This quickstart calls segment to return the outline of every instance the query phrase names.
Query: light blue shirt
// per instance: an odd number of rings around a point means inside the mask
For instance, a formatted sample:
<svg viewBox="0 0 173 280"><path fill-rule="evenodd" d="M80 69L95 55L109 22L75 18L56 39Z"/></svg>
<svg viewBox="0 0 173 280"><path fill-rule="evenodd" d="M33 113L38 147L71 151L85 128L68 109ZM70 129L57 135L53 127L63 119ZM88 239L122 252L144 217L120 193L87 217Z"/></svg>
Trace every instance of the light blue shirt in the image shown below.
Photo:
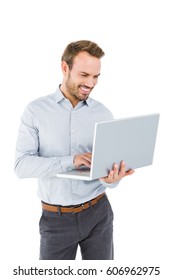
<svg viewBox="0 0 173 280"><path fill-rule="evenodd" d="M67 100L59 89L53 94L42 97L30 103L25 110L22 116L16 146L15 173L20 178L38 178L38 195L42 201L52 204L65 205L63 206L80 204L93 198L104 192L107 187L114 187L118 184L107 184L100 180L87 181L59 178L55 175L59 172L66 171L74 168L73 160L75 155L87 152L92 152L92 147L95 123L113 119L112 113L102 104L91 98L80 102L73 108L69 100Z"/></svg>

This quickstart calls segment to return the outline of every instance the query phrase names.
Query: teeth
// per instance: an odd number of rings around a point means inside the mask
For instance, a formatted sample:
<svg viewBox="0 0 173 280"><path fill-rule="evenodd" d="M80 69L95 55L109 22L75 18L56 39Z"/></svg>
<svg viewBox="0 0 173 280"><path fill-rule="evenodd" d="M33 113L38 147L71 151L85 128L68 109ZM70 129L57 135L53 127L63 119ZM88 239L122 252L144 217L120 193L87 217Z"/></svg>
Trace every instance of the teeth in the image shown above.
<svg viewBox="0 0 173 280"><path fill-rule="evenodd" d="M89 92L91 90L85 87L81 87L82 90L86 92Z"/></svg>

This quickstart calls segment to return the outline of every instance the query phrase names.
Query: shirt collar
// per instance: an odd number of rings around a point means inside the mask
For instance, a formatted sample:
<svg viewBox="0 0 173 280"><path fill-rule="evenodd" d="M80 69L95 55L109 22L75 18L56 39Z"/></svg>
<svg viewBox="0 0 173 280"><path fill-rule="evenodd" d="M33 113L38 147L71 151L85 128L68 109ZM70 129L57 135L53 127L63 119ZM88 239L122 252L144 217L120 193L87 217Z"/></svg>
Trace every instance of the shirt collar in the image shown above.
<svg viewBox="0 0 173 280"><path fill-rule="evenodd" d="M58 104L62 99L65 99L65 97L61 91L59 87L58 87L55 93L55 99Z"/></svg>
<svg viewBox="0 0 173 280"><path fill-rule="evenodd" d="M55 93L55 100L58 104L62 99L65 99L65 96L63 94L60 89L60 84ZM89 98L85 101L85 105L86 103L89 107L91 103L91 99Z"/></svg>

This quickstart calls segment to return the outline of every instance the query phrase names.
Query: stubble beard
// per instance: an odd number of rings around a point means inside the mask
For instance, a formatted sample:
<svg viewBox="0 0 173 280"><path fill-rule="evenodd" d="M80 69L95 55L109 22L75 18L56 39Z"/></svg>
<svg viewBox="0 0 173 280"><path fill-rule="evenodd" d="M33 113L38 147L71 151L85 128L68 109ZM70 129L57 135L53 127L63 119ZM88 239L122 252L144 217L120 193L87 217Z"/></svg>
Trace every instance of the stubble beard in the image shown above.
<svg viewBox="0 0 173 280"><path fill-rule="evenodd" d="M74 98L79 101L84 101L88 99L89 95L90 94L84 94L80 93L80 89L81 85L77 85L71 82L69 78L66 83L66 88L68 92L68 94Z"/></svg>

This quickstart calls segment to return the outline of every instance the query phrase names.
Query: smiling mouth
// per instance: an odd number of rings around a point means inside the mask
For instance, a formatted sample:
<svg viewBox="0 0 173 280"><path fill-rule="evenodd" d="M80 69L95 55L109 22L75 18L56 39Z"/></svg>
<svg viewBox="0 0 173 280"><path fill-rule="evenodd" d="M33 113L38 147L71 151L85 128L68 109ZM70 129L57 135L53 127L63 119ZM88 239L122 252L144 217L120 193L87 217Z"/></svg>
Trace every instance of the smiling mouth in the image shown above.
<svg viewBox="0 0 173 280"><path fill-rule="evenodd" d="M81 91L82 89L83 94L89 94L91 90L92 89L84 86L80 86Z"/></svg>

